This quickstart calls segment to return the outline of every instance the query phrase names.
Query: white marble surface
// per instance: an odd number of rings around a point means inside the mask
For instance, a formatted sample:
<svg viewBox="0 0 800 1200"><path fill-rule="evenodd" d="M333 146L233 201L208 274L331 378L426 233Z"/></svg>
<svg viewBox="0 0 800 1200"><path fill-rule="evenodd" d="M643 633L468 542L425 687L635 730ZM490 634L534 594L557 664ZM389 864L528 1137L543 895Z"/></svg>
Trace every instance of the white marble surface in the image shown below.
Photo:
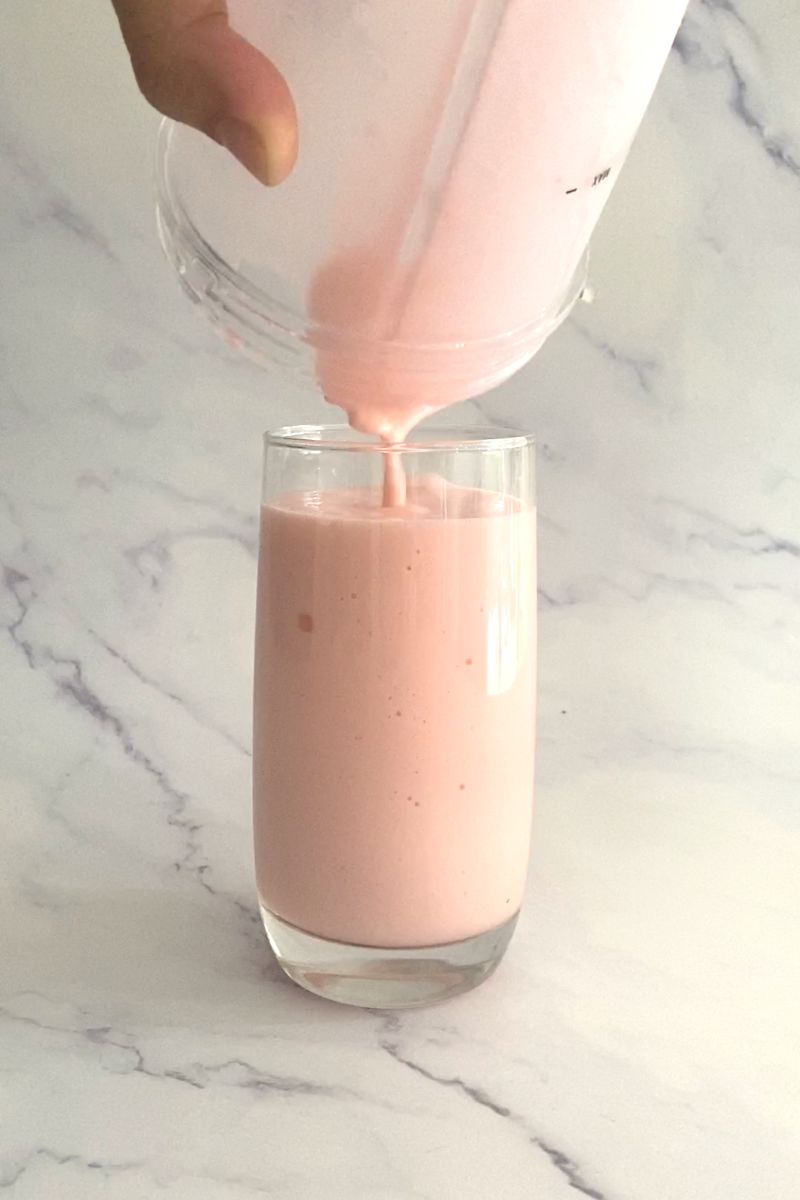
<svg viewBox="0 0 800 1200"><path fill-rule="evenodd" d="M268 379L226 349L184 301L161 258L153 225L150 170L154 118L136 98L107 5L6 4L0 46L0 806L0 1191L17 1199L356 1200L787 1200L800 1190L800 175L799 3L795 0L696 0L595 248L595 305L583 308L523 375L480 405L491 417L535 425L541 437L541 719L535 850L527 909L507 964L487 987L446 1007L397 1018L337 1009L284 983L270 959L254 915L249 838L249 691L261 427L319 415L319 404Z"/></svg>

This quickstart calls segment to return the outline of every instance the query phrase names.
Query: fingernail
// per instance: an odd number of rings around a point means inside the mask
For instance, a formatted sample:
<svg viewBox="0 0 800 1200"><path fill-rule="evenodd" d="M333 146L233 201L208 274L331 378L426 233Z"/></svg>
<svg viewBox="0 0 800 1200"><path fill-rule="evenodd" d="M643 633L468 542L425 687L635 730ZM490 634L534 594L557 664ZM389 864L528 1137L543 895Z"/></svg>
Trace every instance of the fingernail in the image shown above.
<svg viewBox="0 0 800 1200"><path fill-rule="evenodd" d="M222 145L254 176L268 186L274 186L282 181L286 173L279 170L270 146L269 130L265 130L261 133L252 126L238 119L229 117L222 120L216 127L214 133L215 139Z"/></svg>

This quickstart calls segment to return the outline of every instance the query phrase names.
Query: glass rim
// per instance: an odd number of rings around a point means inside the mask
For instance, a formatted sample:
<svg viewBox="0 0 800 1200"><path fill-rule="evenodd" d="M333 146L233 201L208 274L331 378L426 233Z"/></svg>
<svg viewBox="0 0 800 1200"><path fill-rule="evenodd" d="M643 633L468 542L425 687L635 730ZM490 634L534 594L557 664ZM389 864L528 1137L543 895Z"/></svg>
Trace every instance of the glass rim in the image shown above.
<svg viewBox="0 0 800 1200"><path fill-rule="evenodd" d="M288 425L265 432L263 436L265 449L280 448L312 452L336 452L378 454L419 454L488 451L508 451L532 448L536 445L535 435L531 432L518 429L489 426L424 427L412 432L412 437L424 439L390 443L367 439L359 440L359 435L346 423Z"/></svg>

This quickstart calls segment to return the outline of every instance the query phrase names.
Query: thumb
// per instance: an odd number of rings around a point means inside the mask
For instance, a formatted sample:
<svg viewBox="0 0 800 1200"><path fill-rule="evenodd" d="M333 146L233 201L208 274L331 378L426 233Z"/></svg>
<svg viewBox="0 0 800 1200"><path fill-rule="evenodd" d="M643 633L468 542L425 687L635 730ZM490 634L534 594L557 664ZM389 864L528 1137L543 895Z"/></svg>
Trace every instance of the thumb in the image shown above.
<svg viewBox="0 0 800 1200"><path fill-rule="evenodd" d="M255 177L269 186L281 183L291 171L298 155L297 114L287 83L274 65L229 26L225 0L113 0L141 93L163 114L202 131L231 151Z"/></svg>

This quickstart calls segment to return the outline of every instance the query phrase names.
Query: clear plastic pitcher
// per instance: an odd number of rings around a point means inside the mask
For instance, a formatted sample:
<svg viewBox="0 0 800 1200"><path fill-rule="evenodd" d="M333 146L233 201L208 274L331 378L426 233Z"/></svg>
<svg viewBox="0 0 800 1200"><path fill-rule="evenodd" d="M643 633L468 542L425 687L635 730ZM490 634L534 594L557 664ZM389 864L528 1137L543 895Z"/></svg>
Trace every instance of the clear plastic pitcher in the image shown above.
<svg viewBox="0 0 800 1200"><path fill-rule="evenodd" d="M294 92L300 123L300 156L294 175L278 189L266 190L222 149L192 130L167 124L161 136L159 209L162 238L187 290L234 339L273 362L311 373L329 399L346 408L356 426L375 433L373 397L380 395L382 419L396 430L424 411L483 392L521 367L563 318L582 289L587 244L635 135L685 8L681 0L231 0L232 25L276 62Z"/></svg>

